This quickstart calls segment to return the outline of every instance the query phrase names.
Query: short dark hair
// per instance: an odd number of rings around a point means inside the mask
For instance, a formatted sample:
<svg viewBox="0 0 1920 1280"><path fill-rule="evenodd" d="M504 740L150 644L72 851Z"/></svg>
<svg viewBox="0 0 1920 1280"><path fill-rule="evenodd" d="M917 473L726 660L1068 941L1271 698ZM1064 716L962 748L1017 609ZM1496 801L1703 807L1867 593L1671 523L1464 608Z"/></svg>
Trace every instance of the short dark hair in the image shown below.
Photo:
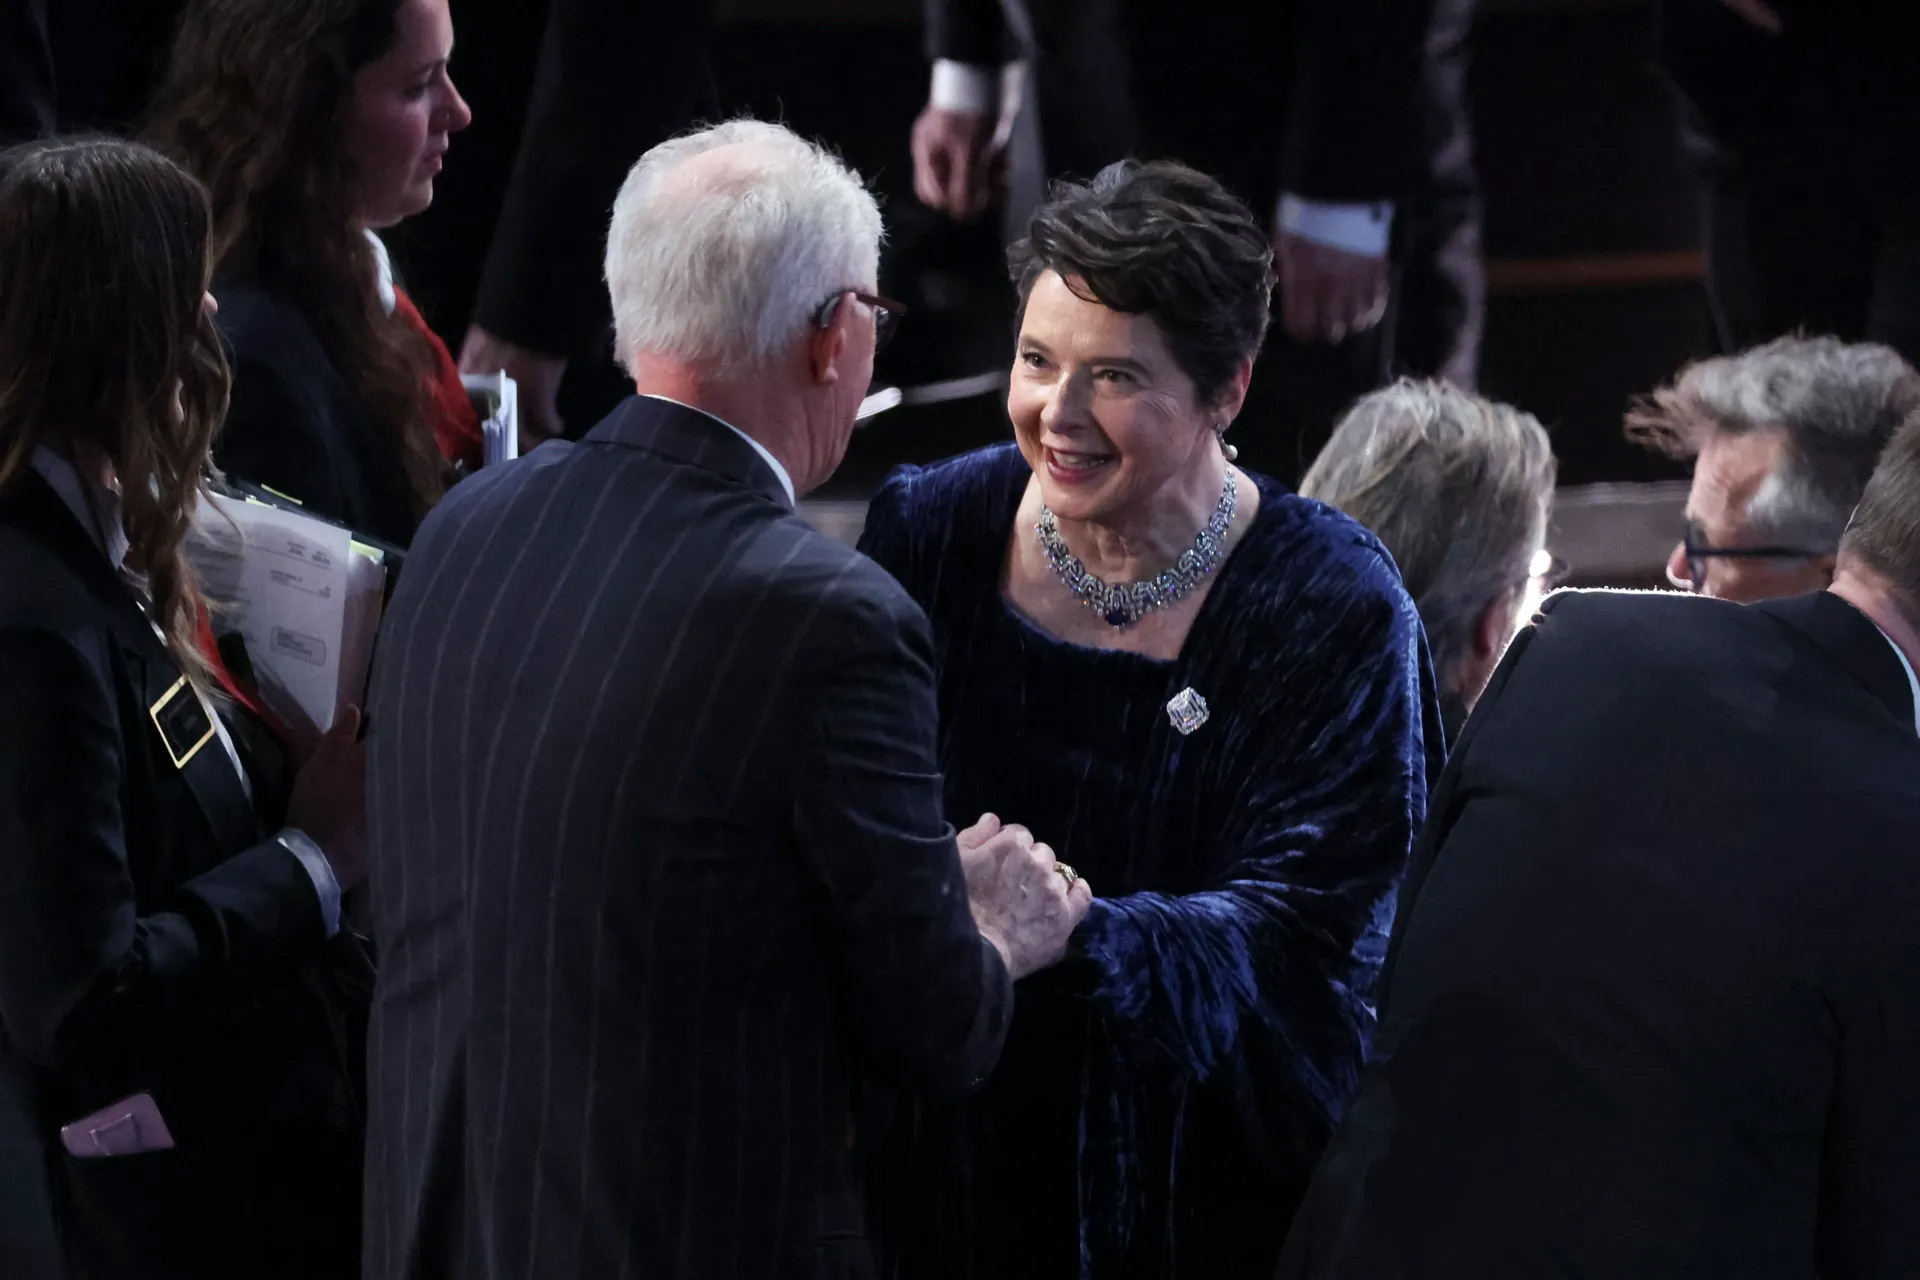
<svg viewBox="0 0 1920 1280"><path fill-rule="evenodd" d="M1150 317L1165 335L1171 354L1205 403L1219 394L1241 362L1257 354L1265 336L1274 281L1272 244L1250 209L1216 180L1176 162L1125 160L1105 167L1089 183L1058 182L1031 218L1026 236L1009 250L1010 268L1019 293L1021 318L1035 281L1046 271L1057 272L1079 295L1120 313Z"/></svg>
<svg viewBox="0 0 1920 1280"><path fill-rule="evenodd" d="M1920 411L1909 416L1886 447L1866 487L1840 546L1842 558L1854 557L1888 582L1909 622L1920 629Z"/></svg>

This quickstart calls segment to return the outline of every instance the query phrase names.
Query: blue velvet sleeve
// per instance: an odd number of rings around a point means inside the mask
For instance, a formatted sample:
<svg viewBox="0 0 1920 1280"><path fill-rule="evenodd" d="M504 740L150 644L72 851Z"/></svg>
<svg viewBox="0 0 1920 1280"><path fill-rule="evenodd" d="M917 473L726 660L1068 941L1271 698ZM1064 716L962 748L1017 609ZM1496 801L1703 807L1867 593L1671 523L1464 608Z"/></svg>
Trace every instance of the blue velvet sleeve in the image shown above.
<svg viewBox="0 0 1920 1280"><path fill-rule="evenodd" d="M1234 798L1208 889L1183 895L1147 892L1096 901L1076 937L1077 964L1095 1004L1187 1078L1228 1091L1269 1156L1317 1151L1355 1085L1373 1017L1367 998L1391 915L1391 895L1426 810L1429 733L1437 734L1431 679L1417 616L1377 551L1323 569L1314 604L1270 628L1283 642L1257 658L1276 674L1258 682L1271 696L1230 714L1225 776L1213 780ZM1325 587L1333 574L1352 575L1338 587Z"/></svg>

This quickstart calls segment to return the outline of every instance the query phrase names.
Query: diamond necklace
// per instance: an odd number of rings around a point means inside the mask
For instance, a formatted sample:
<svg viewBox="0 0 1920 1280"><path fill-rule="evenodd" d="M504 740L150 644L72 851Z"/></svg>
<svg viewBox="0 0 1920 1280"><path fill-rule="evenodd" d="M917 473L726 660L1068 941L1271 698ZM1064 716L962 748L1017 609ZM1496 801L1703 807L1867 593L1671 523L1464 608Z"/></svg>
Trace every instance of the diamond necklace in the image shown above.
<svg viewBox="0 0 1920 1280"><path fill-rule="evenodd" d="M1193 591L1224 559L1224 535L1235 515L1236 485L1231 468L1212 516L1174 565L1147 581L1111 584L1088 571L1082 561L1069 550L1057 529L1055 514L1043 503L1035 529L1048 564L1063 585L1084 604L1117 630L1128 627L1150 612L1169 607Z"/></svg>

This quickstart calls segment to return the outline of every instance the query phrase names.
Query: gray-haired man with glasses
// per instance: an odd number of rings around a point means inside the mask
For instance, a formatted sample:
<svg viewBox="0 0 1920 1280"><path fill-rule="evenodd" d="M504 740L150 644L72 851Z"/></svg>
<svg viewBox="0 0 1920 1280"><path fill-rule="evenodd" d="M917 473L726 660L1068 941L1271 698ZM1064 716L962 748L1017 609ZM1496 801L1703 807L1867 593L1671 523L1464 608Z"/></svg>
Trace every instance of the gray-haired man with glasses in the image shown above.
<svg viewBox="0 0 1920 1280"><path fill-rule="evenodd" d="M1627 420L1628 437L1695 465L1683 533L1666 566L1669 581L1685 590L1742 603L1824 589L1831 580L1840 537L1881 452L1897 426L1920 405L1920 375L1889 347L1868 343L1846 344L1833 337L1786 336L1738 354L1691 363L1671 382L1634 407Z"/></svg>

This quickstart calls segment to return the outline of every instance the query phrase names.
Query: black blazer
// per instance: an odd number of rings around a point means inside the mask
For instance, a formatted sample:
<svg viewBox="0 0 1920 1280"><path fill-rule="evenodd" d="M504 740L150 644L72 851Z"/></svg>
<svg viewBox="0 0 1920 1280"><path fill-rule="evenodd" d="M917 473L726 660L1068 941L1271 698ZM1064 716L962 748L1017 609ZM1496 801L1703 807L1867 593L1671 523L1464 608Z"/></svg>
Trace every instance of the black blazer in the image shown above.
<svg viewBox="0 0 1920 1280"><path fill-rule="evenodd" d="M1261 206L1281 190L1311 199L1358 202L1405 199L1425 185L1428 167L1422 51L1437 7L1454 12L1472 0L1194 0L1174 6L1159 0L924 0L927 56L983 64L1018 56L1035 60L1043 103L1073 87L1052 91L1046 81L1060 70L1079 77L1103 75L1076 55L1075 45L1109 29L1126 32L1124 64L1103 69L1106 77L1129 83L1143 134L1132 150L1179 158L1221 178ZM1262 173L1245 172L1249 158L1265 168Z"/></svg>
<svg viewBox="0 0 1920 1280"><path fill-rule="evenodd" d="M371 1033L366 1276L861 1276L871 1273L849 1119L867 1077L954 1094L977 1083L997 1057L1013 999L1004 966L973 928L951 830L942 819L930 639L924 615L881 568L797 519L769 466L723 423L668 401L633 397L578 444L556 444L460 484L423 524L387 615L371 698L370 824L375 937L382 962Z"/></svg>
<svg viewBox="0 0 1920 1280"><path fill-rule="evenodd" d="M225 426L215 442L214 459L230 476L277 490L317 514L397 546L407 545L417 524L416 504L393 433L381 427L325 351L307 318L295 304L258 285L227 283L214 288L220 307L217 319L233 368L232 398Z"/></svg>
<svg viewBox="0 0 1920 1280"><path fill-rule="evenodd" d="M0 1270L10 1279L351 1275L357 1122L328 982L315 972L327 950L319 900L306 871L284 847L262 840L262 824L217 738L177 769L148 709L179 679L180 670L94 542L39 475L25 471L0 492L0 990ZM152 1095L178 1146L169 1152L74 1160L60 1145L59 1127L142 1090Z"/></svg>
<svg viewBox="0 0 1920 1280"><path fill-rule="evenodd" d="M1278 1274L1288 1277L1445 1280L1543 1276L1841 1278L1920 1276L1920 750L1911 691L1895 653L1865 617L1830 593L1748 607L1665 594L1561 593L1518 639L1466 727L1407 875L1389 955L1373 1064L1297 1218Z"/></svg>

